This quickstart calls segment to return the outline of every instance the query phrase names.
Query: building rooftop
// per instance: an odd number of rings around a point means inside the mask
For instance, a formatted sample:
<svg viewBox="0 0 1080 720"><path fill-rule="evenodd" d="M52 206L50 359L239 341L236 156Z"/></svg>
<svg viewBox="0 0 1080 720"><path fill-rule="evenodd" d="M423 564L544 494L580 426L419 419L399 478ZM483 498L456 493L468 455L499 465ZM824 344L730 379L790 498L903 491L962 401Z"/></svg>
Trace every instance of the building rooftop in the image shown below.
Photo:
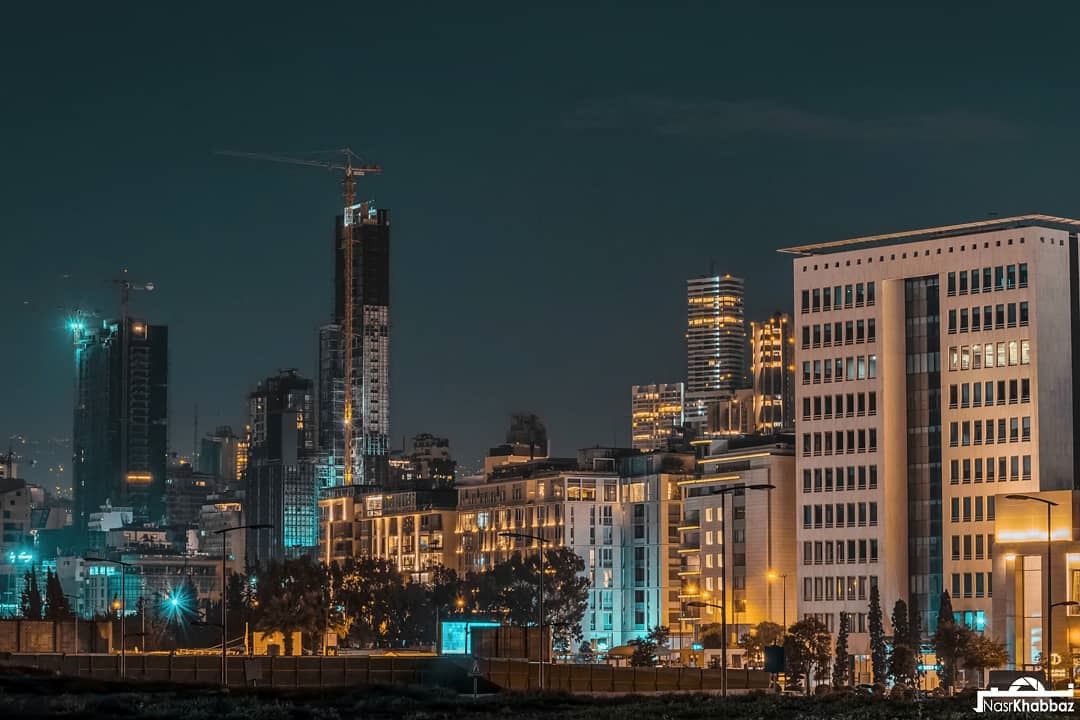
<svg viewBox="0 0 1080 720"><path fill-rule="evenodd" d="M968 235L993 231L1032 227L1042 227L1052 229L1072 231L1080 231L1080 220L1041 214L1028 214L945 226L918 229L900 232L859 237L843 240L797 246L779 249L777 252L798 255L816 255L900 244L910 242Z"/></svg>

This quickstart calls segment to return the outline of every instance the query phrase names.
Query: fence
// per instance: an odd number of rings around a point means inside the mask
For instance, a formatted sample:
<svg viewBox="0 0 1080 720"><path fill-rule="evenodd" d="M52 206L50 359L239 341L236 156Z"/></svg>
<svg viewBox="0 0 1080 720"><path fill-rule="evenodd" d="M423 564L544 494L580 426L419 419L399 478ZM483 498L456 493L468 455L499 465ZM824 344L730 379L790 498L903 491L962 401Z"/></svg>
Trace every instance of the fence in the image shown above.
<svg viewBox="0 0 1080 720"><path fill-rule="evenodd" d="M615 667L606 665L550 664L544 666L544 685L546 689L594 693L630 693L691 691L700 692L720 691L723 671L686 668ZM506 690L524 690L538 688L537 664L523 661L491 658L477 660L481 673L494 685ZM765 690L770 686L771 675L763 671L728 669L728 689L732 691Z"/></svg>
<svg viewBox="0 0 1080 720"><path fill-rule="evenodd" d="M484 691L537 689L537 664L523 660L454 658L428 656L410 657L378 656L312 657L228 657L228 685L235 687L249 686L287 688L362 687L376 685L413 685L450 688L460 691L471 691L472 680L468 673L476 662L481 675L481 687ZM721 671L685 668L633 668L592 665L547 664L544 669L545 689L592 693L713 692L721 690ZM128 680L214 685L221 682L221 657L204 655L127 654L125 676ZM61 674L108 680L120 680L120 655L20 654L11 655L9 661L13 665L35 667ZM761 670L729 670L729 690L736 692L768 688L772 676Z"/></svg>

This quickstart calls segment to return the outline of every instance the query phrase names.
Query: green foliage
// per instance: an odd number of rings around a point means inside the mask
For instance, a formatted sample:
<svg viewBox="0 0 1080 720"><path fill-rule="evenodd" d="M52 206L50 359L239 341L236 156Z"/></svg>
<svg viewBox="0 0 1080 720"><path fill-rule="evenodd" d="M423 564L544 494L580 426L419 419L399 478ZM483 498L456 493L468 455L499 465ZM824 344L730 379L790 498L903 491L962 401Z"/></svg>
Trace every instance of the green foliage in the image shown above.
<svg viewBox="0 0 1080 720"><path fill-rule="evenodd" d="M933 644L938 663L941 667L940 678L941 684L948 690L955 686L957 671L962 660L964 647L967 641L966 636L967 629L955 622L950 595L946 590L941 595L937 625L933 638Z"/></svg>
<svg viewBox="0 0 1080 720"><path fill-rule="evenodd" d="M875 684L883 684L886 680L887 666L884 627L882 610L879 591L876 585L871 587L868 615L869 633L869 640L871 648L871 664L873 680Z"/></svg>
<svg viewBox="0 0 1080 720"><path fill-rule="evenodd" d="M44 605L36 574L32 568L24 574L23 588L20 597L20 615L23 619L34 620L39 620L43 618Z"/></svg>
<svg viewBox="0 0 1080 720"><path fill-rule="evenodd" d="M784 640L785 660L793 676L807 678L806 687L807 695L810 691L810 677L822 682L829 678L829 662L832 657L832 641L831 636L824 624L811 616L794 624L789 628Z"/></svg>
<svg viewBox="0 0 1080 720"><path fill-rule="evenodd" d="M835 646L832 676L833 687L838 689L847 686L849 682L849 673L850 657L848 652L849 618L849 613L840 612L840 625Z"/></svg>
<svg viewBox="0 0 1080 720"><path fill-rule="evenodd" d="M1004 644L993 639L967 630L962 652L964 668L979 673L986 669L1002 667L1007 663L1009 659L1007 650Z"/></svg>
<svg viewBox="0 0 1080 720"><path fill-rule="evenodd" d="M637 667L651 667L657 664L659 650L665 647L670 637L670 629L665 626L656 626L650 630L646 636L630 643L634 646L634 651L630 659L630 665Z"/></svg>
<svg viewBox="0 0 1080 720"><path fill-rule="evenodd" d="M914 687L918 678L917 669L918 665L917 658L918 647L912 645L912 638L909 622L910 617L907 603L902 599L898 599L894 606L891 618L894 633L892 645L888 658L888 674L896 684L910 687Z"/></svg>
<svg viewBox="0 0 1080 720"><path fill-rule="evenodd" d="M764 662L764 647L781 644L785 629L779 624L767 621L762 621L751 628L739 638L738 645L745 650L748 664L752 667L761 667Z"/></svg>
<svg viewBox="0 0 1080 720"><path fill-rule="evenodd" d="M44 607L44 618L50 620L63 620L73 618L74 614L64 593L58 576L48 569L46 577Z"/></svg>

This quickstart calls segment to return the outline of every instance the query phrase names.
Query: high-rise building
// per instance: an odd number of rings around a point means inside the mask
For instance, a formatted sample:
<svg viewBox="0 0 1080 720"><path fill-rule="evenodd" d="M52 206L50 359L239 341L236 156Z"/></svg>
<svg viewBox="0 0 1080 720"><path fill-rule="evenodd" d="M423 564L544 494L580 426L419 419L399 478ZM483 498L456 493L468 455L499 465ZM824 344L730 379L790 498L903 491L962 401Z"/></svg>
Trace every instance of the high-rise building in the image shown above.
<svg viewBox="0 0 1080 720"><path fill-rule="evenodd" d="M143 319L128 317L126 321L111 320L94 327L83 317L69 323L74 342L76 380L75 385L73 451L74 481L74 524L78 540L84 540L89 515L108 501L133 508L136 522L158 521L162 518L167 464L167 430L168 332L165 326L150 324Z"/></svg>
<svg viewBox="0 0 1080 720"><path fill-rule="evenodd" d="M710 412L723 400L732 396L735 390L743 386L745 375L746 332L743 307L744 281L729 275L694 278L687 281L687 370L685 418L688 426L700 436L710 432L709 422Z"/></svg>
<svg viewBox="0 0 1080 720"><path fill-rule="evenodd" d="M647 452L666 448L673 442L682 437L684 421L684 401L685 383L669 383L631 386L631 440L633 448Z"/></svg>
<svg viewBox="0 0 1080 720"><path fill-rule="evenodd" d="M243 438L237 436L230 426L219 426L214 432L201 439L198 457L198 472L211 475L215 478L219 489L224 490L239 489L238 472L239 457Z"/></svg>
<svg viewBox="0 0 1080 720"><path fill-rule="evenodd" d="M346 209L345 215L337 217L334 236L335 264L335 288L334 323L320 329L319 383L320 421L321 479L329 485L344 484L349 474L353 484L383 487L388 479L390 400L389 373L389 285L390 221L389 212L364 202ZM347 306L351 307L353 330L351 388L345 389L344 347L342 340ZM345 242L353 243L352 287L345 287ZM352 458L351 472L345 472L346 432L351 432ZM353 419L346 428L345 392L351 393Z"/></svg>
<svg viewBox="0 0 1080 720"><path fill-rule="evenodd" d="M794 398L794 345L793 324L786 313L777 313L764 322L751 324L751 369L753 392L753 409L755 432L761 434L770 434L782 431L792 431L795 425Z"/></svg>
<svg viewBox="0 0 1080 720"><path fill-rule="evenodd" d="M270 528L249 531L247 542L248 563L256 563L313 553L318 544L318 517L315 466L316 457L313 389L311 381L301 377L292 369L263 380L249 398L251 434L245 501L246 522L250 524L268 524Z"/></svg>
<svg viewBox="0 0 1080 720"><path fill-rule="evenodd" d="M1027 215L790 248L794 259L797 382L800 565L799 612L828 618L835 629L838 612L860 612L870 588L877 583L885 608L904 597L920 614L924 629L935 629L941 591L950 590L954 611L977 631L994 626L1018 659L1040 643L1041 619L991 615L998 594L1007 591L995 566L995 514L1003 495L1073 489L1080 462L1080 357L1073 346L1080 333L1080 281L1077 270L1079 221L1041 215ZM851 642L853 653L868 653L866 630L858 616Z"/></svg>
<svg viewBox="0 0 1080 720"><path fill-rule="evenodd" d="M318 395L317 399L319 460L317 470L319 488L337 487L345 484L345 465L344 382L341 325L331 323L319 327L318 362Z"/></svg>

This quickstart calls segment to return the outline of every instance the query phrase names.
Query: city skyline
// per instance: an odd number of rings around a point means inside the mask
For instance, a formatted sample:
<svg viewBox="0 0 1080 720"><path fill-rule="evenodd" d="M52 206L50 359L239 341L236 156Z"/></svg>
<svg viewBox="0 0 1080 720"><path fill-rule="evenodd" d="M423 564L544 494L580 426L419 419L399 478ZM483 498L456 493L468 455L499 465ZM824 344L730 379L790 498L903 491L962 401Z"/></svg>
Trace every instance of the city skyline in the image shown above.
<svg viewBox="0 0 1080 720"><path fill-rule="evenodd" d="M746 278L748 320L792 308L771 279L786 269L776 247L1035 209L1066 216L1071 199L1064 169L1078 149L1062 118L1072 115L1065 47L1051 36L1035 54L1010 46L1016 24L956 11L888 12L721 10L690 25L678 17L581 9L569 25L560 15L504 8L442 18L460 31L445 35L407 23L400 10L365 13L381 32L355 42L325 39L341 18L315 10L292 18L298 42L274 53L262 38L280 36L279 21L225 10L198 52L185 40L208 29L173 17L153 39L133 31L142 17L114 23L77 11L49 30L61 49L48 58L28 42L47 20L36 9L19 8L10 25L28 30L4 45L6 65L22 69L11 78L12 111L0 121L10 142L2 199L12 272L0 290L0 333L17 351L0 359L4 376L28 378L9 390L0 435L69 436L70 366L63 307L116 308L107 282L125 268L159 287L132 307L172 332L171 446L184 451L191 441L195 403L204 429L242 422L244 398L259 378L288 366L315 377L314 335L331 304L325 220L338 207L338 188L333 178L212 156L214 149L305 151L351 145L388 168L369 193L395 213L395 246L412 260L395 268L392 445L422 430L449 437L459 458L474 463L514 410L534 410L549 424L557 453L611 439L628 444L626 387L681 376L680 285L710 266ZM860 23L885 24L918 37L923 50L901 64L854 27ZM717 46L708 28L733 23L767 29L778 51L764 54L749 34ZM537 327L576 349L553 363L528 352ZM375 101L338 97L358 67ZM75 156L62 202L42 203L55 194L57 164ZM1036 85L1001 81L1031 74L1042 78ZM335 113L312 113L330 97L335 97ZM822 25L824 37L804 32L809 20ZM639 342L642 326L654 328L650 343ZM550 53L551 36L561 37L561 53ZM557 277L560 293L541 290ZM1054 106L1050 116L1027 109Z"/></svg>

